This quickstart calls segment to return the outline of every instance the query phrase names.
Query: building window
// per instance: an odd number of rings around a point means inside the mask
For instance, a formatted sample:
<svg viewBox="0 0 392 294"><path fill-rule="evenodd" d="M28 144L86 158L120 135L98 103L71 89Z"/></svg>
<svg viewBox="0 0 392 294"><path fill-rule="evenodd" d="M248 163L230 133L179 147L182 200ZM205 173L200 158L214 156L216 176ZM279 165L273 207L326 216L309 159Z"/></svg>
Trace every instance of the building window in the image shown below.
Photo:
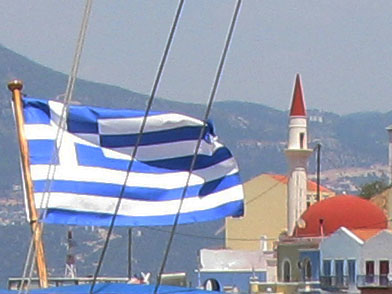
<svg viewBox="0 0 392 294"><path fill-rule="evenodd" d="M284 260L283 267L283 282L290 282L291 278L291 266L289 261L287 259L285 262Z"/></svg>
<svg viewBox="0 0 392 294"><path fill-rule="evenodd" d="M344 260L335 260L335 267L336 285L339 286L343 286L344 280Z"/></svg>
<svg viewBox="0 0 392 294"><path fill-rule="evenodd" d="M348 280L350 285L354 285L356 282L356 260L348 260Z"/></svg>
<svg viewBox="0 0 392 294"><path fill-rule="evenodd" d="M304 261L303 271L304 275L304 280L307 281L312 281L312 266L311 262L309 258L306 258Z"/></svg>
<svg viewBox="0 0 392 294"><path fill-rule="evenodd" d="M316 202L315 197L315 195L309 194L308 193L306 197L307 201L306 199L307 208L309 208L312 204Z"/></svg>
<svg viewBox="0 0 392 294"><path fill-rule="evenodd" d="M302 131L299 135L300 137L299 136L300 142L300 149L304 149L305 142L304 141L305 137L305 133L303 132Z"/></svg>
<svg viewBox="0 0 392 294"><path fill-rule="evenodd" d="M323 260L323 273L326 285L330 285L329 286L332 284L331 273L331 260Z"/></svg>
<svg viewBox="0 0 392 294"><path fill-rule="evenodd" d="M387 260L382 260L381 262L380 260L379 267L380 281L380 285L384 285L384 286L388 285L388 281L389 267L389 261Z"/></svg>
<svg viewBox="0 0 392 294"><path fill-rule="evenodd" d="M366 275L366 282L369 283L373 283L374 281L374 261L366 261L365 265Z"/></svg>

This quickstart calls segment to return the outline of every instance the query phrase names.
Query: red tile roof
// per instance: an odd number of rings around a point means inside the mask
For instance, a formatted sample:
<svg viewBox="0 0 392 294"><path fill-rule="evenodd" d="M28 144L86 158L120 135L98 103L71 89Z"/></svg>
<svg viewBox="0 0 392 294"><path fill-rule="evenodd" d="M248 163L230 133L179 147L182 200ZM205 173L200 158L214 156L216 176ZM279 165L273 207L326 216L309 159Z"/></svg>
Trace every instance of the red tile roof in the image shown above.
<svg viewBox="0 0 392 294"><path fill-rule="evenodd" d="M366 241L371 238L375 235L380 232L380 229L355 229L351 231L358 237L364 241Z"/></svg>
<svg viewBox="0 0 392 294"><path fill-rule="evenodd" d="M271 177L284 184L287 184L288 180L287 176L278 174L270 174ZM314 182L308 179L307 186L308 191L312 192L316 192L317 190L317 183ZM321 185L320 186L320 192L329 193L333 193L332 191L325 187Z"/></svg>

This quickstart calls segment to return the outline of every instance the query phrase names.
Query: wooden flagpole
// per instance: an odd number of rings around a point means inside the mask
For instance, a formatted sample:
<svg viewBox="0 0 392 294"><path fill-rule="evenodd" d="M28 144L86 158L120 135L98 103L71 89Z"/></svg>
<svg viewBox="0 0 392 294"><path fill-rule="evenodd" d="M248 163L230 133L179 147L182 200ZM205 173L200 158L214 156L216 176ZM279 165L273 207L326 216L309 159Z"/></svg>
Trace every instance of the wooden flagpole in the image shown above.
<svg viewBox="0 0 392 294"><path fill-rule="evenodd" d="M47 288L48 284L46 264L44 249L42 239L42 227L38 221L38 214L36 209L33 191L33 185L31 176L29 154L28 146L24 132L24 120L21 93L23 86L22 80L13 80L8 83L8 89L12 92L14 105L14 109L16 121L18 138L20 150L22 164L25 189L30 217L30 224L34 240L36 255L36 262L38 275L41 288Z"/></svg>

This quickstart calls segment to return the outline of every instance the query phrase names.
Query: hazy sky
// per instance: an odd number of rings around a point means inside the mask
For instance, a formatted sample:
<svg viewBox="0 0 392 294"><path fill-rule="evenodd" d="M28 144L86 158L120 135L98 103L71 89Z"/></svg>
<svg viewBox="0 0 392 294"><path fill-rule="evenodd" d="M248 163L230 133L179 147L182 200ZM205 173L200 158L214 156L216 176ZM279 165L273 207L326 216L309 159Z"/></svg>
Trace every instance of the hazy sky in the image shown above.
<svg viewBox="0 0 392 294"><path fill-rule="evenodd" d="M351 0L306 1L244 0L218 93L217 99L249 101L263 104L282 110L288 109L295 73L301 73L308 108L317 108L338 113L347 113L376 110L384 112L392 110L392 1L371 0L367 1ZM173 0L119 0L113 1L95 0L80 69L80 78L112 84L143 93L149 93L178 2ZM187 0L159 90L158 96L175 100L205 103L208 97L235 4L235 0ZM67 73L70 69L85 3L84 1L46 0L1 0L0 5L0 44L48 67Z"/></svg>

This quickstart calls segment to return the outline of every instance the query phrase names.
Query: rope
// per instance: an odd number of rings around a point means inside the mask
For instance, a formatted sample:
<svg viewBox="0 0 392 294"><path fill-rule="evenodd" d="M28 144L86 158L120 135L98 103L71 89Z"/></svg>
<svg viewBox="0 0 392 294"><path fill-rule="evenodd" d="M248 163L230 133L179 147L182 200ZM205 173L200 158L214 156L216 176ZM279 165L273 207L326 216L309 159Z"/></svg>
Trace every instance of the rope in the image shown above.
<svg viewBox="0 0 392 294"><path fill-rule="evenodd" d="M79 67L81 55L83 48L87 30L89 17L90 17L92 4L92 0L86 0L86 3L83 18L75 52L71 72L68 79L64 101L64 105L60 117L59 126L56 133L55 142L58 142L58 149L60 149L65 128L66 119L65 119L72 97ZM58 156L56 150L53 150L51 158L51 163L49 166L47 176L47 180L44 193L39 207L45 207L41 219L45 217L47 213L47 209L50 196L50 190L56 170L56 165L53 164ZM25 264L23 275L23 284L26 277L28 264L31 263L26 291L28 291L30 285L35 264L36 252L32 250L32 240L31 242ZM39 224L43 230L43 223L39 223ZM33 259L31 257L33 251ZM30 239L33 240L34 236Z"/></svg>
<svg viewBox="0 0 392 294"><path fill-rule="evenodd" d="M29 279L26 279L27 275L28 267L29 269L29 265L32 261L34 263L35 256L35 252L31 252L33 251L34 242L33 238L31 238L25 263L24 266L22 277L22 280L20 286L18 290L18 294L21 294L23 290L24 288L25 289L25 293L29 287L31 279L31 277L29 274ZM26 287L25 288L23 287L24 285L25 279L28 282ZM32 265L29 272L31 271ZM32 259L33 257L33 261Z"/></svg>
<svg viewBox="0 0 392 294"><path fill-rule="evenodd" d="M92 0L87 0L85 8L81 27L74 56L72 68L69 77L66 89L64 96L64 105L61 112L59 124L56 134L55 142L59 142L58 143L57 149L60 150L66 126L66 115L68 111L73 95L74 87L80 62L81 54L83 49L85 37L86 35L89 17L91 13ZM44 213L41 218L44 218L46 216L48 204L50 196L51 186L54 179L55 174L57 165L52 163L57 161L58 157L56 150L53 150L52 156L47 175L47 179L45 187L45 191L41 201L40 207L45 207Z"/></svg>
<svg viewBox="0 0 392 294"><path fill-rule="evenodd" d="M212 108L212 106L216 93L220 79L226 57L236 22L239 12L242 0L238 0L235 9L234 14L230 26L223 52L220 61L211 93L204 118L203 123L195 149L194 156L193 156L185 186L183 190L177 213L174 222L162 263L161 267L159 271L156 284L154 290L154 294L156 294L160 285L161 281L161 277L164 271L167 262L168 256L174 236L178 223L181 210L193 170L197 159L197 155L206 126L207 121Z"/></svg>
<svg viewBox="0 0 392 294"><path fill-rule="evenodd" d="M77 42L77 46L74 55L72 68L68 80L64 101L67 107L71 101L74 89L74 86L77 78L78 68L79 70L80 61L86 35L90 13L91 15L92 0L86 0L86 4L82 21L81 29L79 35Z"/></svg>
<svg viewBox="0 0 392 294"><path fill-rule="evenodd" d="M163 71L164 66L166 62L171 46L180 16L183 8L184 0L180 0L167 42L165 48L157 73L148 102L141 126L140 125L139 133L137 137L130 161L128 165L127 172L120 193L108 231L105 241L93 279L92 285L91 285L89 293L92 294L95 286L98 275L102 266L103 261L108 245L114 226L115 221L118 213L125 189L133 163L137 153L137 150L140 144L147 120L148 115L151 109L154 98L160 82Z"/></svg>

